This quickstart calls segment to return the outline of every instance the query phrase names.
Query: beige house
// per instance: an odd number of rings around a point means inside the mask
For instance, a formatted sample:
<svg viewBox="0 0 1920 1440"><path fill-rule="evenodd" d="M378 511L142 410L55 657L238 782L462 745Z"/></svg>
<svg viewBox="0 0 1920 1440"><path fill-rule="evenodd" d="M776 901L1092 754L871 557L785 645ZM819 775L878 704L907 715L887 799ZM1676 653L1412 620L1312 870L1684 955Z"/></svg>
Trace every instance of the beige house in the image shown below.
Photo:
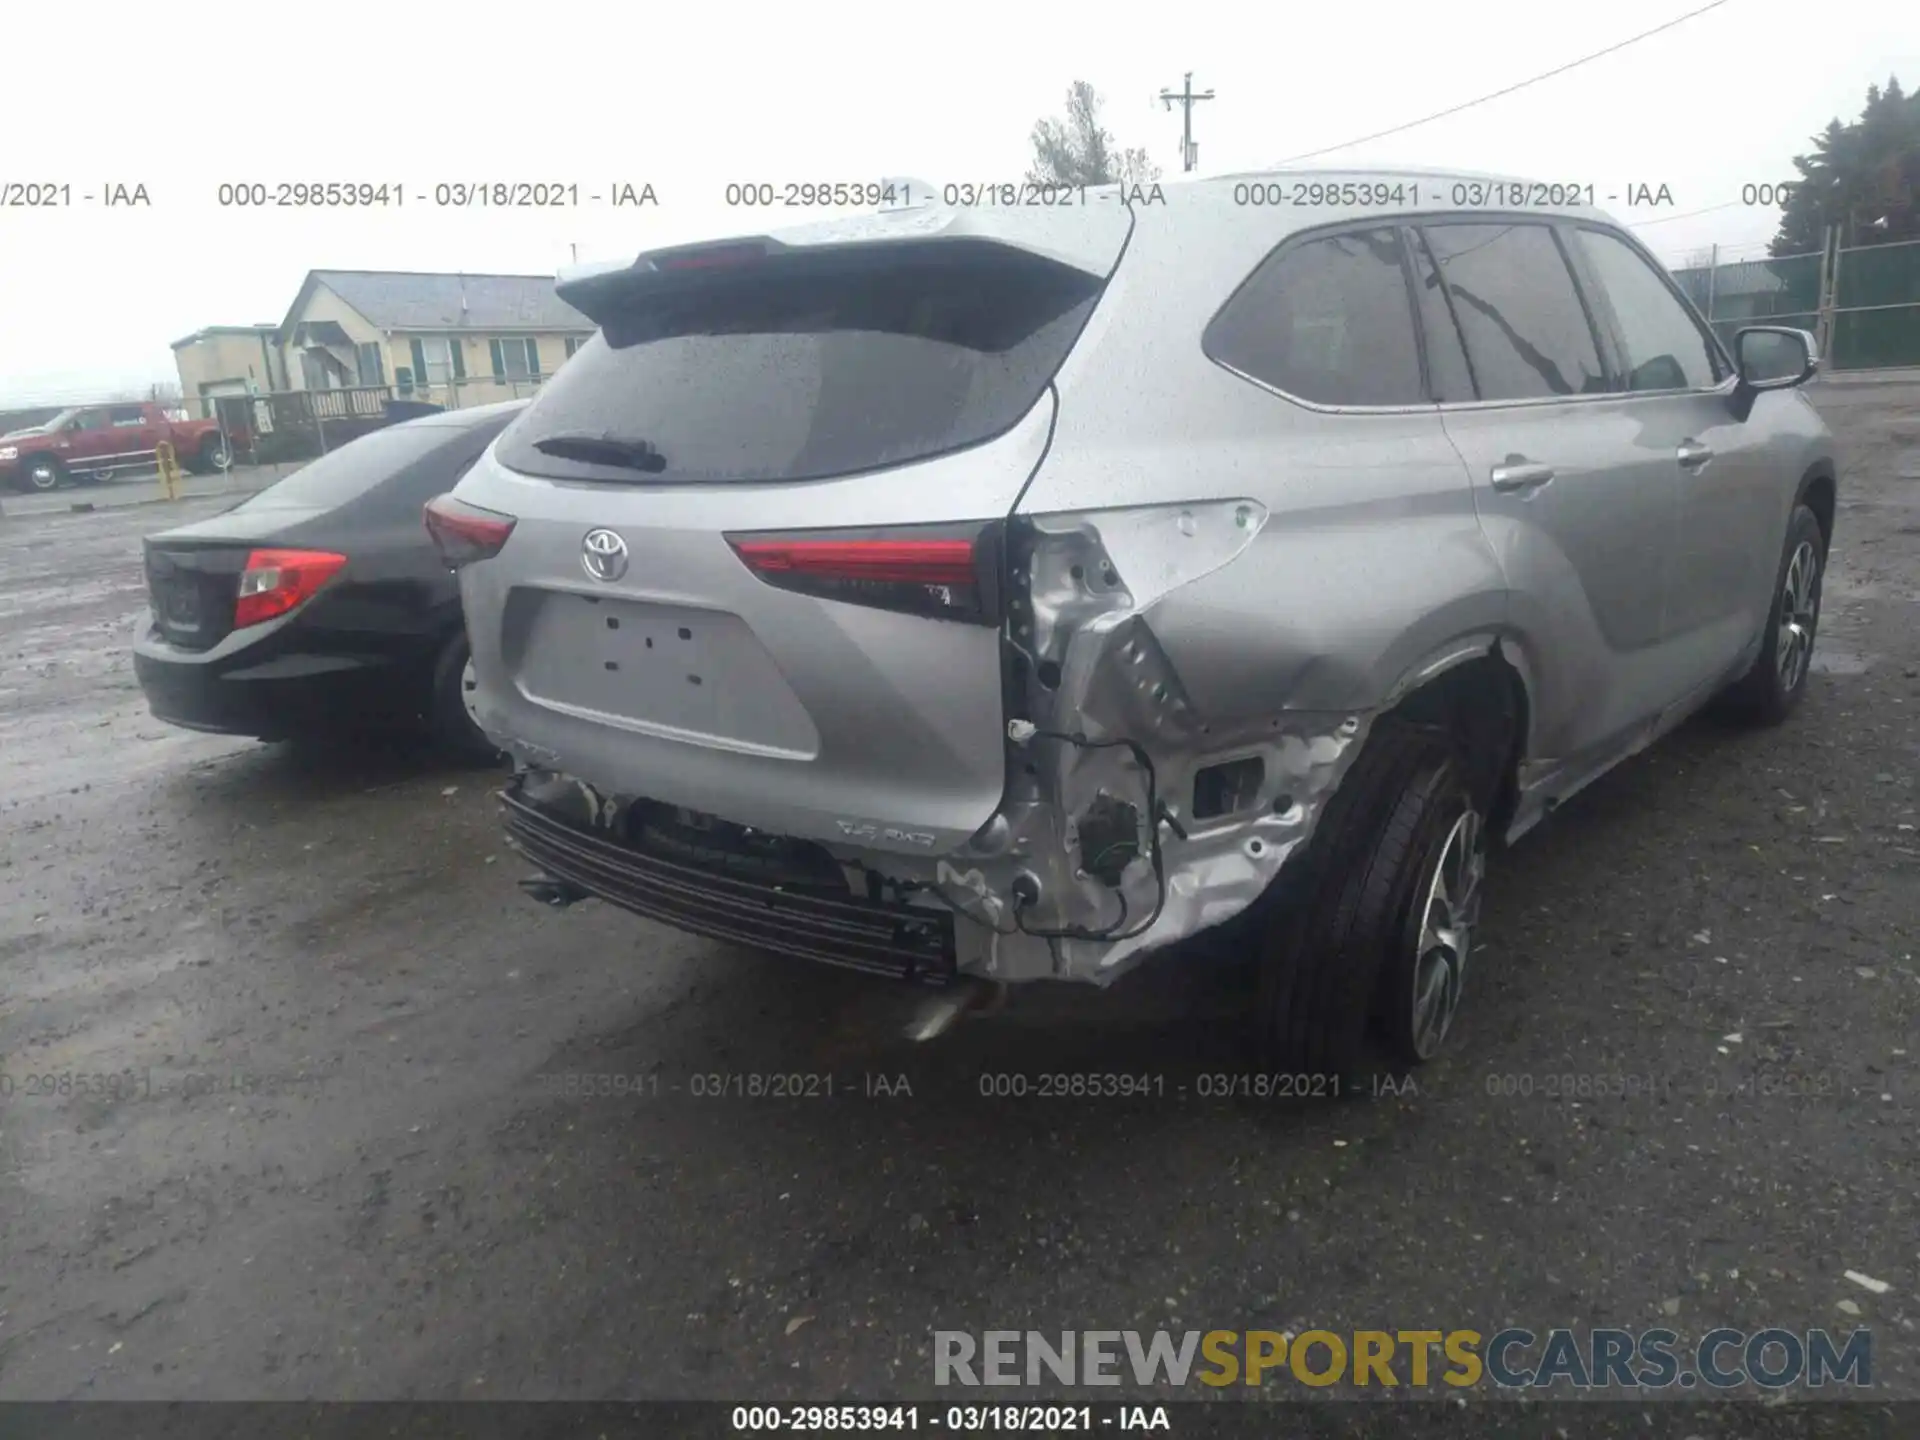
<svg viewBox="0 0 1920 1440"><path fill-rule="evenodd" d="M203 401L212 396L249 394L288 388L276 325L211 326L172 343L183 400L195 415L207 413Z"/></svg>
<svg viewBox="0 0 1920 1440"><path fill-rule="evenodd" d="M396 396L461 408L529 394L594 334L595 325L556 296L552 276L447 274L368 271L315 270L308 273L276 336L284 388L306 391L380 385Z"/></svg>

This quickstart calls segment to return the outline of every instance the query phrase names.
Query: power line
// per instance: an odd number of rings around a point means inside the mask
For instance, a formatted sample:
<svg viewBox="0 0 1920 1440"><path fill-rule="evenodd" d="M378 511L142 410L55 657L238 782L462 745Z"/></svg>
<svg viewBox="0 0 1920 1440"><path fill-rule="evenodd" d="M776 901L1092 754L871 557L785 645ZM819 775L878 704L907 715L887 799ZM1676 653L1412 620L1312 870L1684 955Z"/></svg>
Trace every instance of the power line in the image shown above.
<svg viewBox="0 0 1920 1440"><path fill-rule="evenodd" d="M1711 0L1711 2L1654 28L1525 80L1424 117L1346 142L1290 157L1277 163L1276 168L1313 158L1403 132L1508 95L1613 53L1724 5L1730 0Z"/></svg>
<svg viewBox="0 0 1920 1440"><path fill-rule="evenodd" d="M1668 223L1743 205L1747 202L1735 200L1685 213L1629 223L1627 228L1642 228L1655 225Z"/></svg>

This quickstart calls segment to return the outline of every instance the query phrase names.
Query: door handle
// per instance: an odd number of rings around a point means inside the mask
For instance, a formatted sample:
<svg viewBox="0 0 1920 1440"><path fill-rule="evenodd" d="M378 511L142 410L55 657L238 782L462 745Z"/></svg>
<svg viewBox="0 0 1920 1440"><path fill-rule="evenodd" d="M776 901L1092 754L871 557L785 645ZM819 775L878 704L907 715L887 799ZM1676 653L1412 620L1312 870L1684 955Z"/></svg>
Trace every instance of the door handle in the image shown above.
<svg viewBox="0 0 1920 1440"><path fill-rule="evenodd" d="M1501 493L1527 493L1551 482L1556 474L1550 466L1535 462L1514 460L1492 467L1489 477L1492 488Z"/></svg>
<svg viewBox="0 0 1920 1440"><path fill-rule="evenodd" d="M1688 439L1681 442L1677 450L1677 462L1683 469L1696 470L1705 465L1715 456L1710 446L1693 439Z"/></svg>

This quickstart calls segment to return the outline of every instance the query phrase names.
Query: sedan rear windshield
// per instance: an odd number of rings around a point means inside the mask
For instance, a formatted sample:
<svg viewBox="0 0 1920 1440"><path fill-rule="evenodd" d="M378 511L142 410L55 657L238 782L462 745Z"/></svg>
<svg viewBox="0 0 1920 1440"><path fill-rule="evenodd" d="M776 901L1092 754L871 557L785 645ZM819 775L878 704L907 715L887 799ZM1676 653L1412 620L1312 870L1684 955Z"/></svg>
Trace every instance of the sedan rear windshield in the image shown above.
<svg viewBox="0 0 1920 1440"><path fill-rule="evenodd" d="M406 424L377 430L340 445L248 499L235 509L334 508L356 498L402 469L456 440L460 432L447 426Z"/></svg>
<svg viewBox="0 0 1920 1440"><path fill-rule="evenodd" d="M635 298L549 382L500 442L496 457L510 469L539 476L621 483L781 482L840 476L922 460L977 444L1006 431L1032 407L1072 347L1104 283L1101 277L1008 247L952 245L910 248L863 264L817 265L776 257L722 275L711 272Z"/></svg>

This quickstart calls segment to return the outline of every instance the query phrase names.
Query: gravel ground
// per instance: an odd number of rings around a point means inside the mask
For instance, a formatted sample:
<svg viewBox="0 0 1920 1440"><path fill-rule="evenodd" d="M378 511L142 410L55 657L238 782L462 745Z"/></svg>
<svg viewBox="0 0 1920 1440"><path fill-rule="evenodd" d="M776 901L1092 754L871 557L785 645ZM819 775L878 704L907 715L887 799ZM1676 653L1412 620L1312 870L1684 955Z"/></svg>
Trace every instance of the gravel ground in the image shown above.
<svg viewBox="0 0 1920 1440"><path fill-rule="evenodd" d="M548 913L518 895L484 772L435 770L398 756L317 756L175 730L147 716L126 651L143 606L139 534L219 507L211 499L0 524L0 1036L0 1398L931 1398L933 1330L1673 1327L1872 1327L1879 1393L1920 1398L1920 1156L1916 1155L1920 878L1920 386L1820 387L1847 462L1815 679L1796 719L1759 735L1695 722L1593 787L1499 863L1457 1046L1407 1093L1315 1105L1200 1098L1197 1068L1222 1055L1218 990L1164 965L1105 994L1035 992L920 1049L898 1038L902 998L869 982L687 938L598 905ZM983 1098L982 1077L1083 1071L1169 1076L1153 1100ZM741 1074L833 1077L833 1094L793 1100L697 1093ZM122 1074L119 1093L27 1094L29 1077ZM567 1097L542 1075L628 1076L622 1096ZM1618 1077L1636 1093L1597 1097L1559 1077ZM1888 1283L1878 1295L1842 1278L1851 1269Z"/></svg>

